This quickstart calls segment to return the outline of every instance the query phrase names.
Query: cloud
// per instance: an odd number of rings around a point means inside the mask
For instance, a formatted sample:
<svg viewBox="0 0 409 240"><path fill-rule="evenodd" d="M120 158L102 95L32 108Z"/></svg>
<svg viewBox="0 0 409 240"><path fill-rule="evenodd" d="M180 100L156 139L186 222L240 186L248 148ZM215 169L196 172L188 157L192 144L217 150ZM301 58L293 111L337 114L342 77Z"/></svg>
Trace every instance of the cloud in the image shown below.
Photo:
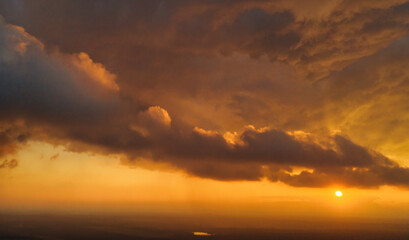
<svg viewBox="0 0 409 240"><path fill-rule="evenodd" d="M315 0L307 4L301 0L281 1L208 1L204 3L200 1L127 1L115 2L104 0L97 3L60 1L44 1L40 3L29 1L21 1L19 5L8 1L0 1L0 10L10 22L20 25L25 25L30 32L47 40L47 44L56 45L70 52L86 51L123 71L125 61L116 62L114 58L126 58L133 50L140 53L152 51L159 55L174 54L220 54L243 53L254 57L265 56L269 59L283 61L295 67L302 75L312 79L319 79L335 71L340 70L352 62L362 57L370 55L408 33L407 2L402 0L385 1L377 0L368 2L334 1ZM142 65L147 64L145 55L139 57L132 53L131 60ZM83 38L76 40L69 37L81 33ZM49 9L49 17L42 14L42 9ZM157 52L158 48L169 53Z"/></svg>
<svg viewBox="0 0 409 240"><path fill-rule="evenodd" d="M171 123L171 119L167 111L164 109L158 106L150 106L145 112L141 113L141 118L143 118L143 122L144 121L148 123L152 123L167 126L165 127L169 127Z"/></svg>
<svg viewBox="0 0 409 240"><path fill-rule="evenodd" d="M82 53L77 54L72 56L72 62L75 67L81 70L91 79L99 83L103 86L112 90L117 91L119 90L119 88L115 81L116 77L116 76L105 69L102 64L98 63L94 63L87 54L82 52Z"/></svg>
<svg viewBox="0 0 409 240"><path fill-rule="evenodd" d="M15 159L9 160L5 159L7 160L0 161L0 169L5 168L13 169L14 168L18 166L18 161Z"/></svg>
<svg viewBox="0 0 409 240"><path fill-rule="evenodd" d="M379 153L367 149L352 142L343 136L335 135L329 138L327 143L310 136L303 138L298 137L301 133L289 133L275 129L256 129L249 127L237 137L238 141L234 143L230 143L219 134L202 130L194 132L190 137L179 143L174 140L172 144L165 149L156 151L166 151L162 155L173 159L174 164L197 176L225 180L257 180L266 177L272 181L280 181L293 186L320 187L335 185L340 185L360 187L376 187L387 184L407 186L408 169L400 167L394 162ZM312 172L304 171L298 174L293 171L294 166L312 170Z"/></svg>
<svg viewBox="0 0 409 240"><path fill-rule="evenodd" d="M68 121L69 119L86 117L93 118L98 111L104 111L110 107L105 106L101 108L103 104L111 105L115 104L114 99L105 100L108 98L117 98L108 90L104 89L106 82L112 81L113 75L108 73L102 66L92 62L86 54L72 56L55 53L50 54L45 51L42 44L35 38L28 34L20 27L5 24L1 19L0 26L0 57L1 69L0 74L1 80L0 103L7 117L11 118L15 115L29 114L31 118L47 118L51 121Z"/></svg>
<svg viewBox="0 0 409 240"><path fill-rule="evenodd" d="M132 1L118 2L102 1L98 4L79 2L73 4L62 0L60 5L23 1L21 6L8 8L7 18L24 24L28 31L35 33L42 41L27 33L23 28L0 21L0 114L1 126L8 126L18 121L22 122L15 132L27 132L31 139L60 144L73 151L90 151L108 154L122 154L126 156L125 164L138 164L138 159L149 159L156 162L170 164L194 176L223 180L259 180L263 178L300 187L322 187L332 185L342 185L356 187L378 187L382 185L395 185L408 187L408 169L378 151L371 150L372 143L363 138L388 138L388 133L376 134L384 122L367 118L397 121L393 115L381 116L384 109L392 109L396 117L405 107L404 102L388 108L389 103L399 103L405 94L405 60L403 48L406 40L393 42L407 33L406 3L384 4L376 0L373 7L359 3L354 11L343 3L320 6L320 16L315 16L293 3L256 1L210 1L206 4L198 2ZM17 149L19 135L7 133L4 143L4 155ZM54 21L49 22L38 11L43 7L48 7ZM366 124L375 124L372 130L361 126ZM75 18L68 9L77 9ZM6 2L0 1L2 7L10 5ZM133 14L134 7L141 14ZM390 64L385 64L384 59L390 59ZM341 128L341 133L330 133ZM374 109L383 102L382 108ZM49 46L59 46L59 50Z"/></svg>
<svg viewBox="0 0 409 240"><path fill-rule="evenodd" d="M53 161L56 160L59 156L59 154L55 154L53 155L49 158L52 162Z"/></svg>
<svg viewBox="0 0 409 240"><path fill-rule="evenodd" d="M1 87L0 92L0 106L2 107L1 118L6 121L15 121L20 118L31 123L42 124L60 129L64 126L68 128L80 128L82 124L96 124L103 118L109 122L109 116L120 111L117 89L112 89L113 74L108 73L100 64L93 63L86 54L74 55L67 55L57 52L47 53L42 45L38 40L27 33L21 27L5 24L3 19L0 23L0 68ZM107 83L111 84L107 89Z"/></svg>
<svg viewBox="0 0 409 240"><path fill-rule="evenodd" d="M394 42L388 46L371 55L361 59L350 65L341 71L335 72L323 80L318 84L322 85L326 96L326 103L325 112L327 124L334 126L341 130L357 141L364 143L380 150L384 153L400 160L405 161L409 155L406 147L407 141L406 137L408 133L407 125L408 121L408 117L405 110L408 108L408 80L409 75L408 68L408 54L407 49L409 45L409 38L405 37Z"/></svg>
<svg viewBox="0 0 409 240"><path fill-rule="evenodd" d="M26 142L29 137L29 135L28 131L18 124L5 124L1 126L0 127L0 158L9 155L16 153Z"/></svg>
<svg viewBox="0 0 409 240"><path fill-rule="evenodd" d="M258 127L269 126L292 130L300 129L312 131L317 119L327 118L325 108L328 94L310 81L324 80L335 71L340 71L360 59L371 55L407 34L407 3L403 1L372 1L368 2L332 1L315 0L307 4L302 1L213 1L124 1L116 2L103 0L97 3L60 1L43 1L39 3L31 1L21 1L17 6L9 1L0 1L0 11L10 23L24 26L27 31L41 40L50 52L56 47L74 56L85 51L95 62L99 62L116 75L115 83L122 88L119 94L140 104L144 103L143 109L149 106L160 106L172 114L173 120L180 119L202 128L233 131L240 129L243 125L252 124ZM44 9L49 9L48 17L43 14ZM355 90L347 88L343 93Z"/></svg>
<svg viewBox="0 0 409 240"><path fill-rule="evenodd" d="M405 187L407 188L409 169L397 167L375 166L377 167L366 169L326 169L325 171L319 170L314 170L313 172L307 171L302 171L301 173L295 174L283 171L274 171L270 172L268 178L273 181L280 181L295 187L317 187L340 186L368 188L376 188L382 185L392 185Z"/></svg>

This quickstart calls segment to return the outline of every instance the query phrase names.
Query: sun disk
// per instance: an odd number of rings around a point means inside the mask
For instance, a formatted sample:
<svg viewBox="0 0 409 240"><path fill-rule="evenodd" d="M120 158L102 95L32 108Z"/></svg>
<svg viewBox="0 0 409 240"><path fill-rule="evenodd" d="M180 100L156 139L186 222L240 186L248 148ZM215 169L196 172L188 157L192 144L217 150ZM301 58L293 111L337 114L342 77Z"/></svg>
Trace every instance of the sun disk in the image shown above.
<svg viewBox="0 0 409 240"><path fill-rule="evenodd" d="M335 194L337 197L342 197L343 195L344 194L340 191L336 191Z"/></svg>

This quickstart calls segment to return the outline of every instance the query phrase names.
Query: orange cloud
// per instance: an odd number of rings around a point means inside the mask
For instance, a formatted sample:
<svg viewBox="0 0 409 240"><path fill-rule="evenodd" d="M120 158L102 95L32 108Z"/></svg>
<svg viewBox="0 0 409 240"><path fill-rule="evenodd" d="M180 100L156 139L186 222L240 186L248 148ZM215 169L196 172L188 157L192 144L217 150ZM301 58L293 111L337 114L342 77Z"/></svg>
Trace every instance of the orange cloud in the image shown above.
<svg viewBox="0 0 409 240"><path fill-rule="evenodd" d="M74 66L81 70L87 75L94 81L102 85L107 88L115 91L119 91L119 87L115 81L116 77L115 75L106 70L104 66L102 64L93 62L91 58L85 53L81 52L81 53L73 55L72 58L72 62Z"/></svg>

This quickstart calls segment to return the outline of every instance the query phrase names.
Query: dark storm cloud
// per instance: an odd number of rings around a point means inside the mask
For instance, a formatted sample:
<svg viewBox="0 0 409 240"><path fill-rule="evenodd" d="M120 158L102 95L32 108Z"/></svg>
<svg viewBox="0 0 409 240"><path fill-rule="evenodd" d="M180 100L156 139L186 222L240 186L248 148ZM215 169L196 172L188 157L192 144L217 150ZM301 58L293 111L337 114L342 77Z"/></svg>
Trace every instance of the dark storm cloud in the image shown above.
<svg viewBox="0 0 409 240"><path fill-rule="evenodd" d="M267 164L271 163L278 164L299 166L316 168L323 167L368 167L379 164L391 164L390 160L380 155L375 154L364 148L353 143L349 140L341 136L337 135L330 140L335 146L332 148L327 148L311 141L303 141L281 130L274 129L258 130L252 128L248 128L241 134L237 136L237 143L232 145L228 144L223 136L216 133L202 133L199 131L195 132L185 140L181 142L172 141L166 151L166 155L176 156L177 158L198 159L223 159L235 162L251 162L253 161ZM181 151L183 147L187 149Z"/></svg>
<svg viewBox="0 0 409 240"><path fill-rule="evenodd" d="M83 51L118 75L117 82L122 88L121 94L138 101L143 101L162 106L171 111L176 111L184 105L183 100L190 97L192 102L204 95L212 94L211 99L222 99L216 104L227 105L236 100L235 95L250 96L241 92L247 90L247 85L258 81L249 76L242 81L225 83L227 78L239 78L234 75L234 70L224 71L224 76L211 74L219 68L224 68L225 58L219 56L232 56L237 53L260 58L283 61L294 67L301 76L314 80L322 78L334 71L339 70L358 59L371 54L408 33L407 4L401 1L373 1L369 3L364 1L351 2L347 1L314 1L307 4L302 1L119 1L104 0L96 2L82 1L0 1L0 12L11 23L23 26L27 31L40 39L50 48L57 47L65 52L74 53ZM258 118L259 122L278 122L286 127L305 127L292 119L278 120L270 114L271 104L266 104L260 111L265 116ZM312 93L306 88L308 97L303 97L302 104L306 101L315 101L313 107L320 102L321 93ZM259 95L253 102L274 102ZM210 126L221 126L216 120L208 120ZM320 15L308 14L307 9L313 9L313 13L320 11ZM234 112L239 114L245 110L235 108ZM271 86L265 91L278 91ZM168 106L170 97L173 101L172 106ZM247 121L243 121L239 124L254 123ZM293 111L288 109L279 109L279 111ZM236 71L246 71L243 67ZM286 107L290 103L286 103L281 106ZM267 79L274 79L270 74ZM265 72L265 69L255 71Z"/></svg>
<svg viewBox="0 0 409 240"><path fill-rule="evenodd" d="M183 141L175 139L159 147L166 149L154 149L161 154L158 158L171 158L173 163L194 175L222 180L255 180L266 177L272 181L280 181L293 186L320 187L335 185L340 185L360 187L376 187L387 184L407 186L408 169L400 167L394 162L382 155L354 143L342 136L336 135L327 140L328 146L319 144L312 139L306 140L281 130L271 129L255 130L257 129L249 128L237 137L236 143L230 144L220 135L214 132L198 131ZM314 170L312 171L303 171L299 174L293 172L292 167L300 167Z"/></svg>
<svg viewBox="0 0 409 240"><path fill-rule="evenodd" d="M272 60L279 59L293 64L303 72L312 76L326 75L333 70L338 70L350 62L372 53L381 47L385 46L398 37L404 36L408 32L407 3L400 1L386 3L379 1L349 3L345 1L331 3L331 8L325 9L327 2L315 1L307 4L297 1L145 1L117 1L107 0L95 2L81 1L43 1L1 1L0 11L12 23L25 26L29 32L38 36L48 44L55 45L71 52L85 51L91 54L98 53L99 58L108 64L112 55L97 50L103 48L125 49L131 50L136 47L188 52L219 52L223 53L240 52L255 56L266 56ZM321 16L297 16L303 7L322 11ZM80 33L82 38L70 38Z"/></svg>
<svg viewBox="0 0 409 240"><path fill-rule="evenodd" d="M57 52L47 53L40 42L19 27L5 24L3 20L0 20L0 105L1 109L0 117L5 127L17 122L14 129L29 129L29 133L35 132L37 128L35 126L43 128L57 138L68 138L76 136L80 138L92 138L86 134L94 135L100 132L102 136L97 136L102 139L113 134L110 129L102 131L105 127L114 121L119 122L123 120L116 117L124 110L118 92L118 87L114 81L115 76L107 71L102 65L95 63L84 53L79 54L67 55ZM140 105L131 105L132 109L127 109L130 113L139 109ZM32 133L39 138L48 138L47 134ZM1 134L6 137L9 131L7 130ZM117 126L114 131L121 131L121 127Z"/></svg>
<svg viewBox="0 0 409 240"><path fill-rule="evenodd" d="M1 80L0 97L1 114L3 118L11 118L15 115L28 115L42 119L46 118L50 121L67 122L74 118L81 121L91 121L98 117L106 111L112 111L117 96L104 89L103 85L110 85L113 77L102 68L96 65L85 55L64 56L57 53L53 54L47 54L38 40L26 33L20 28L6 24L0 19L0 76ZM101 71L96 74L103 74L97 79L92 73L96 71Z"/></svg>
<svg viewBox="0 0 409 240"><path fill-rule="evenodd" d="M345 116L347 109L342 103L349 100L355 103L361 92L368 89L378 71L359 71L369 66L377 67L378 50L407 33L406 4L398 3L389 5L376 2L372 7L358 3L355 10L348 9L343 2L323 11L321 17L299 16L302 9L280 1L104 1L95 2L81 1L0 1L0 11L11 23L24 26L28 32L40 38L41 42L17 26L0 23L0 119L3 126L20 121L18 131L30 129L30 138L62 145L72 151L88 151L126 155L126 164L138 164L138 157L169 163L195 176L224 180L256 180L266 177L272 181L280 181L293 186L321 187L335 184L359 187L377 187L383 185L409 186L409 171L384 155L361 145L340 134L330 134L326 130L310 135L307 126L323 124L328 119L327 112L334 111L333 116ZM244 123L270 127L262 128L248 127L235 134ZM4 146L19 142L17 138L8 137ZM219 131L209 131L199 128L208 126ZM323 79L315 84L310 79ZM296 168L304 169L298 174Z"/></svg>

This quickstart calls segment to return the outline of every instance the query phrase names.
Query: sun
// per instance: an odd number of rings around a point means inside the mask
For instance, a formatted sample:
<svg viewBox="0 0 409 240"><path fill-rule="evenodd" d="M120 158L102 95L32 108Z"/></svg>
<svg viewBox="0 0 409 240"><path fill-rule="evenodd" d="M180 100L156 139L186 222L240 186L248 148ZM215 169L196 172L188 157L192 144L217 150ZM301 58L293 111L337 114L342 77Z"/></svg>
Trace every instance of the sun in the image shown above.
<svg viewBox="0 0 409 240"><path fill-rule="evenodd" d="M342 192L338 190L338 191L335 192L335 195L338 197L342 197L343 195L343 193Z"/></svg>

